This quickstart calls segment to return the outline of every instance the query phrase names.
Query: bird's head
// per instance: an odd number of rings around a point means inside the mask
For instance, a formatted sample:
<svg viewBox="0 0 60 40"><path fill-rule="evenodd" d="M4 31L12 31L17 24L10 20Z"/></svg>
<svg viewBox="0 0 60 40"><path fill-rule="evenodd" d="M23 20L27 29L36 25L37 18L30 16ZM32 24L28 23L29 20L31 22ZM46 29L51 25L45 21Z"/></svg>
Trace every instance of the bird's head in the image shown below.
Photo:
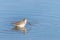
<svg viewBox="0 0 60 40"><path fill-rule="evenodd" d="M28 21L25 17L23 20L23 21L27 22Z"/></svg>

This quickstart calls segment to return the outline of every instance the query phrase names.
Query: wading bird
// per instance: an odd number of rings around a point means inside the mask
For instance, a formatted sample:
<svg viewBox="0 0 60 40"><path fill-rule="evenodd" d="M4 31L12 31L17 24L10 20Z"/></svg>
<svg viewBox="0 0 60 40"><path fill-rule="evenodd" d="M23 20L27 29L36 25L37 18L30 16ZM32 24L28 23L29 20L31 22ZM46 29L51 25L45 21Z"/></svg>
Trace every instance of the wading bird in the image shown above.
<svg viewBox="0 0 60 40"><path fill-rule="evenodd" d="M11 29L15 30L19 30L25 33L27 33L27 28L25 27L27 23L31 25L29 21L28 23L28 21L25 17L23 20L16 22L14 24L15 27Z"/></svg>

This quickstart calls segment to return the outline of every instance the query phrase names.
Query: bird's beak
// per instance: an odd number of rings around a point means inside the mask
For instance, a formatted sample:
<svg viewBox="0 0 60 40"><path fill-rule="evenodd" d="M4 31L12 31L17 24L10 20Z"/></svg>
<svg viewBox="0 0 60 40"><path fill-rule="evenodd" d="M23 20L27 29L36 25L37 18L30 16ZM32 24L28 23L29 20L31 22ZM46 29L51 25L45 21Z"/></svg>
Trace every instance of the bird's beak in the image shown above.
<svg viewBox="0 0 60 40"><path fill-rule="evenodd" d="M29 22L28 23L31 27L32 24Z"/></svg>

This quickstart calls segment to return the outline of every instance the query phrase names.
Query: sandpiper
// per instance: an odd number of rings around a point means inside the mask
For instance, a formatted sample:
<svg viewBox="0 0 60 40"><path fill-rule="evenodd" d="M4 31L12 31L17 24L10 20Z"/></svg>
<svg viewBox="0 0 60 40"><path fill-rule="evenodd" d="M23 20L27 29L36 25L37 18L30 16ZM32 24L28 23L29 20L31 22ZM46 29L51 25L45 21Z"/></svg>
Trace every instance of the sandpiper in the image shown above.
<svg viewBox="0 0 60 40"><path fill-rule="evenodd" d="M16 30L20 30L25 33L27 32L27 28L25 27L28 21L25 17L22 21L19 21L14 23L15 27L12 29ZM29 24L31 25L30 22Z"/></svg>

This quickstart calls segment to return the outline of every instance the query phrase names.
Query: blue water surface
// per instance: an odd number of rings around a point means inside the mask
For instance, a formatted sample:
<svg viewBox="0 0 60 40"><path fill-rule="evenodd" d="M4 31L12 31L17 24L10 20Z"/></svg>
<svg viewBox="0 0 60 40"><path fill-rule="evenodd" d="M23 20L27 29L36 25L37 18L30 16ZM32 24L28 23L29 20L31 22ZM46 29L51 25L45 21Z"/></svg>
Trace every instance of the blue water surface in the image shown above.
<svg viewBox="0 0 60 40"><path fill-rule="evenodd" d="M60 0L0 0L0 40L60 40ZM20 32L10 31L3 31L5 30L9 30L13 27L14 27L12 24L12 22L14 22L22 20L23 18L27 18L32 24L35 24L33 26L25 25L28 27L32 27L32 29L25 35Z"/></svg>

